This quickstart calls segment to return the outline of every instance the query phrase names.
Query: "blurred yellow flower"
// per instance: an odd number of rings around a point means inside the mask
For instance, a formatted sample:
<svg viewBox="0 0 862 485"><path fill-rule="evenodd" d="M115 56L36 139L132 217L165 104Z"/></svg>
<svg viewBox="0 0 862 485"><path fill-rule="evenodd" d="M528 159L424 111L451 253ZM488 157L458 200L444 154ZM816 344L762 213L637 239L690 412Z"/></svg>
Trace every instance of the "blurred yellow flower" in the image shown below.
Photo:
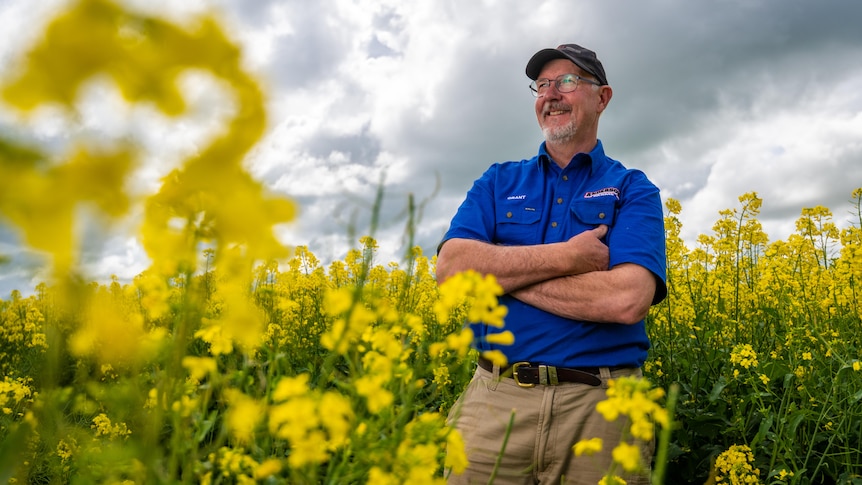
<svg viewBox="0 0 862 485"><path fill-rule="evenodd" d="M276 474L280 472L282 468L281 461L275 458L271 458L264 461L257 466L254 471L254 478L257 480L262 480L266 478Z"/></svg>
<svg viewBox="0 0 862 485"><path fill-rule="evenodd" d="M188 370L191 378L201 382L207 375L217 372L217 364L214 358L204 357L185 356L182 360L182 366Z"/></svg>
<svg viewBox="0 0 862 485"><path fill-rule="evenodd" d="M601 438L589 438L591 439L581 440L573 446L573 451L575 456L581 456L583 455L590 456L602 450L603 442Z"/></svg>
<svg viewBox="0 0 862 485"><path fill-rule="evenodd" d="M309 391L308 386L310 375L305 373L292 377L284 377L279 380L273 392L272 399L277 402L285 401L291 398L304 395Z"/></svg>
<svg viewBox="0 0 862 485"><path fill-rule="evenodd" d="M620 464L626 472L637 472L641 467L641 452L639 447L635 445L623 442L620 442L612 451L612 456L615 462Z"/></svg>
<svg viewBox="0 0 862 485"><path fill-rule="evenodd" d="M100 364L118 367L141 364L155 356L167 333L165 329L158 327L149 330L145 328L143 317L137 313L130 313L127 309L121 308L116 300L103 293L98 293L88 301L83 314L83 322L69 338L69 347L72 354L78 357L94 357Z"/></svg>
<svg viewBox="0 0 862 485"><path fill-rule="evenodd" d="M506 367L508 363L508 359L504 353L498 350L493 350L489 351L482 351L482 357L491 361L492 363L501 367Z"/></svg>
<svg viewBox="0 0 862 485"><path fill-rule="evenodd" d="M252 442L254 438L254 431L264 414L266 407L265 405L235 389L227 389L225 392L225 397L228 403L225 419L227 427L239 444L247 444Z"/></svg>
<svg viewBox="0 0 862 485"><path fill-rule="evenodd" d="M490 343L493 343L503 345L511 345L515 342L514 334L510 331L504 331L497 333L490 333L485 336L485 340Z"/></svg>
<svg viewBox="0 0 862 485"><path fill-rule="evenodd" d="M615 475L606 475L599 480L598 485L627 485L626 481L620 477Z"/></svg>
<svg viewBox="0 0 862 485"><path fill-rule="evenodd" d="M370 376L362 376L354 382L357 393L365 398L368 409L371 413L377 414L392 403L394 399L393 393L383 387L384 383L381 379Z"/></svg>
<svg viewBox="0 0 862 485"><path fill-rule="evenodd" d="M446 343L449 348L457 352L458 355L463 357L470 350L474 337L473 331L468 327L464 327L460 331L449 334L446 338Z"/></svg>
<svg viewBox="0 0 862 485"><path fill-rule="evenodd" d="M468 464L463 438L460 432L456 429L447 428L446 437L446 457L444 462L444 466L452 470L452 473L461 474L466 468Z"/></svg>

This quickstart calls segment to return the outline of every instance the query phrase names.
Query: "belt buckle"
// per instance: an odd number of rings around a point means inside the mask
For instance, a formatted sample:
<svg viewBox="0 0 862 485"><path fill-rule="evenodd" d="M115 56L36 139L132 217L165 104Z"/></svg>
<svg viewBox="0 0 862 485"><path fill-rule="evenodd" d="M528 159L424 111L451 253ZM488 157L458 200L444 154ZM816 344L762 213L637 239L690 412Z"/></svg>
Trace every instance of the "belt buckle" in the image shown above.
<svg viewBox="0 0 862 485"><path fill-rule="evenodd" d="M528 362L519 362L512 365L512 369L513 377L517 385L523 388L532 388L537 385L533 383L523 383L519 381L518 371L519 367L525 366L529 366L531 364Z"/></svg>

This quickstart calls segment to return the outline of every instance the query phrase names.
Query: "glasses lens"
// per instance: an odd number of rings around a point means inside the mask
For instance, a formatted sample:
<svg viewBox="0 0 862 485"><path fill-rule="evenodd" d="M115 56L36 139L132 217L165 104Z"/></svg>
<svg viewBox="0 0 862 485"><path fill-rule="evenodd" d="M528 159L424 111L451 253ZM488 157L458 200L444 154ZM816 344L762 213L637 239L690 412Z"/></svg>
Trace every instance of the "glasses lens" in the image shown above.
<svg viewBox="0 0 862 485"><path fill-rule="evenodd" d="M555 80L558 91L562 93L570 92L574 91L577 87L578 81L578 77L572 74L567 74L562 76L561 76Z"/></svg>
<svg viewBox="0 0 862 485"><path fill-rule="evenodd" d="M552 81L545 79L541 79L535 80L530 84L530 89L534 96L543 96L547 92L550 85Z"/></svg>

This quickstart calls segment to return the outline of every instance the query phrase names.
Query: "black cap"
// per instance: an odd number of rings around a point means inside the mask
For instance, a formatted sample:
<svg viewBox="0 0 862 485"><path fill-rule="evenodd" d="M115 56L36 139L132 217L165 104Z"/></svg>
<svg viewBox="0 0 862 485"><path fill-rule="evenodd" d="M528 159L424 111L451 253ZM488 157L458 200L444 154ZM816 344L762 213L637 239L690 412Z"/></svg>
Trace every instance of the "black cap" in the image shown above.
<svg viewBox="0 0 862 485"><path fill-rule="evenodd" d="M587 73L593 75L603 86L608 84L604 69L601 63L598 59L594 51L582 47L576 44L563 44L554 49L549 48L538 51L529 61L526 67L526 73L529 78L533 80L537 79L544 65L548 62L554 59L566 59L570 60Z"/></svg>

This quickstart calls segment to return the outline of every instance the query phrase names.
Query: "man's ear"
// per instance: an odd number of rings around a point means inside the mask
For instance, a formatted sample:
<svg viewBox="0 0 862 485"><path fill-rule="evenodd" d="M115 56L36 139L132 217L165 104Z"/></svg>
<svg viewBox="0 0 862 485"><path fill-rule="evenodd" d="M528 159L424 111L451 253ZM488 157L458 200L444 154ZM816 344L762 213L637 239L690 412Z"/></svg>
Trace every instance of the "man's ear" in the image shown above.
<svg viewBox="0 0 862 485"><path fill-rule="evenodd" d="M600 99L599 108L599 112L603 112L607 107L613 95L613 90L610 85L599 86L599 93Z"/></svg>

